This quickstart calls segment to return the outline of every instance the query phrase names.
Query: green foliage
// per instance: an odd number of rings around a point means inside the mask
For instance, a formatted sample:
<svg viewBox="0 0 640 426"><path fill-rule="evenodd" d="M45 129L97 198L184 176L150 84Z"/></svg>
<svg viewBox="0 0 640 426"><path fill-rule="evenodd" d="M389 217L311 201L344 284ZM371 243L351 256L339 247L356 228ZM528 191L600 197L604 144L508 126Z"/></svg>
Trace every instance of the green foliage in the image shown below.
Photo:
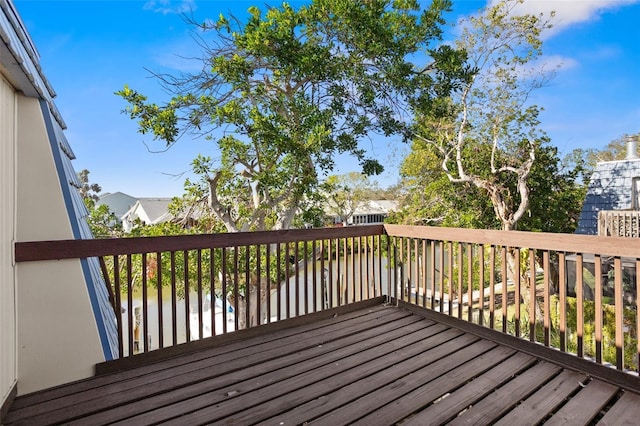
<svg viewBox="0 0 640 426"><path fill-rule="evenodd" d="M468 52L469 64L476 73L456 90L448 100L441 99L438 112L424 111L419 114L411 151L401 166L402 183L405 188L401 212L392 219L397 222L458 227L515 229L551 232L573 232L587 188L582 182L584 171L580 164L560 161L557 152L538 127L539 108L526 103L529 93L544 84L551 76L543 69L538 69L531 62L540 56L542 43L540 34L549 27L543 16L516 16L511 13L517 2L508 0L486 9L483 14L470 18L458 42Z"/></svg>
<svg viewBox="0 0 640 426"><path fill-rule="evenodd" d="M615 326L615 305L604 304L602 315L603 321L602 334L602 356L604 361L616 365ZM636 319L636 310L625 308L623 313L624 319L623 324L629 330L625 332L624 353L625 368L637 369L637 337L635 329ZM595 302L587 300L583 302L583 320L584 324L583 341L583 347L586 356L595 358L596 354L595 327ZM577 348L577 305L576 298L567 297L567 344L569 351L575 352ZM553 346L559 347L560 340L559 327L558 296L554 294L551 298L551 320L553 329L551 334Z"/></svg>
<svg viewBox="0 0 640 426"><path fill-rule="evenodd" d="M433 146L420 141L415 141L411 152L404 161L401 170L406 191L402 205L402 212L393 219L399 223L408 223L484 229L499 228L500 224L490 200L482 190L469 183L451 184L440 164L437 151ZM580 178L581 172L580 168L566 169L558 157L556 148L545 143L537 146L535 151L536 161L532 167L528 182L530 192L527 212L518 223L519 230L572 233L575 229L584 197L586 193L586 187ZM489 179L489 171L483 168L491 153L486 146L469 144L464 151L473 151L469 155L469 169L479 175L484 175ZM517 179L513 175L504 173L496 176L496 183L503 193L503 199L514 198L512 203L518 203Z"/></svg>
<svg viewBox="0 0 640 426"><path fill-rule="evenodd" d="M602 149L584 149L580 148L574 149L571 153L567 155L567 162L568 162L581 170L582 179L588 184L590 178L598 162L621 160L625 159L627 154L627 141L631 139L636 141L640 141L640 133L629 135L624 135L619 138L614 140L609 143Z"/></svg>
<svg viewBox="0 0 640 426"><path fill-rule="evenodd" d="M99 199L98 193L102 190L99 184L95 183L90 183L89 178L90 173L86 168L77 173L80 186L78 190L88 212L86 219L88 225L94 238L111 238L120 236L122 232L122 227L114 213L110 211L108 205L100 205L96 206L96 203Z"/></svg>
<svg viewBox="0 0 640 426"><path fill-rule="evenodd" d="M332 171L336 154L348 153L358 161L366 174L379 174L383 167L376 159L368 157L358 142L374 131L388 135L402 131L403 124L397 113L409 106L434 104L440 96L446 95L447 82L456 68L456 52L446 47L428 50L433 58L442 63L442 68L433 73L417 71L410 61L412 55L428 49L439 40L443 22L441 14L451 6L449 0L438 0L422 11L417 1L350 1L316 0L296 10L286 3L264 10L252 5L246 22L221 16L217 22L199 24L205 51L205 66L200 74L179 77L157 76L174 95L164 106L149 102L145 96L126 86L118 93L128 104L124 112L137 121L140 133L149 134L170 146L185 134L204 135L214 143L215 158L203 155L194 160L193 169L201 178L212 210L229 231L289 228L297 210L318 191L320 176ZM212 32L210 43L204 37Z"/></svg>
<svg viewBox="0 0 640 426"><path fill-rule="evenodd" d="M85 203L89 212L89 216L87 218L87 222L94 238L110 238L122 236L122 227L114 213L110 211L108 206L104 204L96 207L94 203L89 199L85 199Z"/></svg>
<svg viewBox="0 0 640 426"><path fill-rule="evenodd" d="M77 173L78 180L80 184L78 190L81 196L88 208L92 208L95 202L98 201L99 197L98 195L102 190L100 185L95 183L91 184L89 181L90 170L84 169Z"/></svg>
<svg viewBox="0 0 640 426"><path fill-rule="evenodd" d="M445 186L446 180L434 169L437 164L446 178L457 186L431 203L439 223L445 220L442 216L456 207L449 194L457 196L459 192L468 196L470 200L484 198L489 200L497 221L504 230L513 229L528 209L532 168L546 139L539 127L539 108L528 102L530 93L547 82L552 75L534 62L541 56L542 34L549 26L545 16L517 15L514 10L519 2L515 0L505 0L487 8L462 23L462 33L456 44L457 49L465 52L466 64L451 73L457 77L449 97L442 96L428 108L415 107L416 121L413 131L414 151L427 151L427 158L423 161L418 153L417 158L410 158L403 172L415 177L415 165L431 169L438 183L428 182L438 188ZM476 220L464 213L454 219L460 223L474 226L489 225L495 221ZM476 201L472 207L480 213L488 212L485 201ZM415 181L409 183L422 192L423 183ZM434 219L431 214L421 220Z"/></svg>
<svg viewBox="0 0 640 426"><path fill-rule="evenodd" d="M420 139L416 139L412 144L412 149L403 162L400 170L404 192L401 204L401 211L388 220L398 223L425 225L437 225L455 227L482 228L495 228L500 226L490 201L479 188L469 183L461 183L452 185L442 168L441 159L436 148ZM469 158L475 159L479 165L476 169L480 168L486 159L478 149Z"/></svg>

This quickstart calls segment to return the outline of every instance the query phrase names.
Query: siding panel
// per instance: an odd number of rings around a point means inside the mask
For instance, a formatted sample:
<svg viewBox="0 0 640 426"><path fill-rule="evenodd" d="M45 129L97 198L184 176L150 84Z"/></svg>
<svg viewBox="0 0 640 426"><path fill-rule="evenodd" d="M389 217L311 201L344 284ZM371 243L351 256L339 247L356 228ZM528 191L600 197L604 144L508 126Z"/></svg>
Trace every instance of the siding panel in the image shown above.
<svg viewBox="0 0 640 426"><path fill-rule="evenodd" d="M5 402L17 380L16 357L16 326L15 287L14 270L12 258L14 234L15 202L15 95L13 89L5 80L0 77L0 407Z"/></svg>

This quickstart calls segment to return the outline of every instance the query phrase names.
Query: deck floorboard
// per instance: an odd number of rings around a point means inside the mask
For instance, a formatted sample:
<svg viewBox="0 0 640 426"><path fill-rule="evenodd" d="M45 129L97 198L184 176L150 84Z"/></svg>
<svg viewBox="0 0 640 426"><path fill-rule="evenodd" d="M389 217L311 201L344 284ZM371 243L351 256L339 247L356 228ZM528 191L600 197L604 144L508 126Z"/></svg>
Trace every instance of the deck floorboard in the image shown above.
<svg viewBox="0 0 640 426"><path fill-rule="evenodd" d="M598 380L592 380L548 420L544 425L557 426L570 424L583 425L589 424L616 394L620 390L616 387Z"/></svg>
<svg viewBox="0 0 640 426"><path fill-rule="evenodd" d="M538 424L618 424L637 421L640 416L640 395L620 384L628 380L612 381L609 373L596 377L580 370L580 364L567 357L567 361L555 362L557 354L545 358L539 345L530 350L474 330L456 325L432 312L422 316L419 309L406 310L395 306L372 306L314 321L299 321L290 326L265 327L190 343L150 355L105 365L102 375L16 398L2 424L57 424L99 425L104 424L309 424L328 425L351 424Z"/></svg>
<svg viewBox="0 0 640 426"><path fill-rule="evenodd" d="M603 416L599 423L603 425L637 425L640 420L640 395L634 394L636 393L625 392L620 398Z"/></svg>

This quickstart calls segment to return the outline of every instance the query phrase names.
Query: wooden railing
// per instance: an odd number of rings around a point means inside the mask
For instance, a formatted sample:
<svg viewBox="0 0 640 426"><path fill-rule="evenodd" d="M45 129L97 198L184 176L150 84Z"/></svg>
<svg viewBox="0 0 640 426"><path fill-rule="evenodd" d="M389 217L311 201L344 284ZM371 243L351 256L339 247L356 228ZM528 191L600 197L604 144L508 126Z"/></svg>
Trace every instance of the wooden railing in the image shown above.
<svg viewBox="0 0 640 426"><path fill-rule="evenodd" d="M118 327L120 356L125 357L198 339L320 311L387 294L389 286L389 266L386 260L387 241L381 225L340 228L226 234L21 243L16 246L16 258L21 261L92 257L99 258L105 280L111 295Z"/></svg>
<svg viewBox="0 0 640 426"><path fill-rule="evenodd" d="M591 359L600 364L610 364L621 370L637 371L640 358L640 323L637 318L640 303L637 297L640 286L640 241L615 238L578 235L496 231L385 225L386 232L391 238L393 262L396 267L395 296L399 299L567 352Z"/></svg>
<svg viewBox="0 0 640 426"><path fill-rule="evenodd" d="M593 236L388 225L249 233L79 241L16 243L16 261L93 257L101 258L105 279L113 292L113 303L117 314L121 357L324 310L380 296L420 306L583 357L624 370L637 370L640 359L640 324L636 315L640 307L637 296L640 285L640 240Z"/></svg>
<svg viewBox="0 0 640 426"><path fill-rule="evenodd" d="M598 211L598 235L603 236L628 237L636 238L640 237L640 211L634 210L617 210L613 211Z"/></svg>

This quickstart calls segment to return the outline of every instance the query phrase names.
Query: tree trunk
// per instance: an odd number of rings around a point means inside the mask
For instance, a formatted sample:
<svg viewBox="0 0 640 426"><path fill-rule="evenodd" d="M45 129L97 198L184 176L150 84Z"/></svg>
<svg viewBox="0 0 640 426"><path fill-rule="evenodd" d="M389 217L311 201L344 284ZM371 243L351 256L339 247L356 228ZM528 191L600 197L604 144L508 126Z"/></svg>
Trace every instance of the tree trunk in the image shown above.
<svg viewBox="0 0 640 426"><path fill-rule="evenodd" d="M514 300L515 308L519 309L521 304L525 304L525 309L530 319L534 314L536 322L542 322L543 318L543 313L540 304L536 298L534 302L534 313L531 312L531 298L536 296L536 288L531 286L530 274L535 274L535 270L529 270L527 275L527 270L522 268L516 268L520 262L520 258L517 255L516 249L510 247L507 251L508 278L511 279L515 286L519 286L520 292L520 300ZM519 269L519 273L517 273L517 269ZM504 301L502 305L506 305Z"/></svg>

